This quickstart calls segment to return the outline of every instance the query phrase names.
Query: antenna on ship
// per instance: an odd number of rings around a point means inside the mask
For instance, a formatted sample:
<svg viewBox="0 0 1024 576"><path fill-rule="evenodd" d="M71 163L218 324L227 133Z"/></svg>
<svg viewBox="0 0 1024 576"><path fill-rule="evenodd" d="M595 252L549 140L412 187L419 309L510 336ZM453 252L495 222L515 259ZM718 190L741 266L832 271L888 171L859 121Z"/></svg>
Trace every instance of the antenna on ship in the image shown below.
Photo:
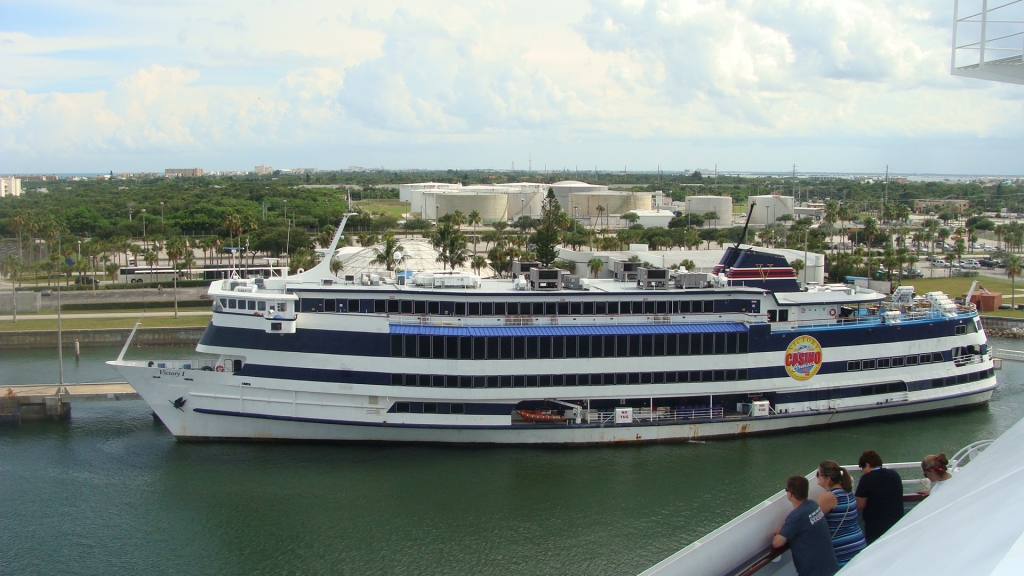
<svg viewBox="0 0 1024 576"><path fill-rule="evenodd" d="M754 208L756 205L756 201L752 201L750 206L748 212L747 218L739 240L735 245L735 249L738 250L740 245L745 241L745 237L749 226L750 221Z"/></svg>

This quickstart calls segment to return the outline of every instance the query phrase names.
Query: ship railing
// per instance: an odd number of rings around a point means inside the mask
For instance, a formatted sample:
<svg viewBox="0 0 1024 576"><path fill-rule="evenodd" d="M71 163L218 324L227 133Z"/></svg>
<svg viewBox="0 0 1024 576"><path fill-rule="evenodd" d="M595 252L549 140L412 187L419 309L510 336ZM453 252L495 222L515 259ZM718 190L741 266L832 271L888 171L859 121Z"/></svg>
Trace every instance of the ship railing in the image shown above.
<svg viewBox="0 0 1024 576"><path fill-rule="evenodd" d="M502 327L555 326L559 325L571 326L658 324L709 324L764 321L765 315L745 314L736 313L727 318L681 318L677 315L613 316L523 316L489 317L423 316L389 315L388 320L391 325L412 325L448 327Z"/></svg>
<svg viewBox="0 0 1024 576"><path fill-rule="evenodd" d="M724 410L719 407L694 407L692 408L659 408L652 410L648 408L634 409L632 414L633 422L641 422L645 421L652 422L724 418ZM588 423L595 423L606 424L615 422L615 411L606 411L590 410L585 412L585 418Z"/></svg>
<svg viewBox="0 0 1024 576"><path fill-rule="evenodd" d="M965 366L973 364L977 364L985 362L984 356L977 354L967 354L953 357L954 366L959 367Z"/></svg>
<svg viewBox="0 0 1024 576"><path fill-rule="evenodd" d="M794 330L817 327L856 326L879 325L886 321L880 313L866 316L855 316L835 319L821 320L799 320L788 322L778 322L773 324L773 331L786 330ZM904 311L900 316L891 322L904 323L927 320L944 319L948 317L937 309L923 309L925 310ZM965 310L960 314L969 315L974 313L973 308L969 310Z"/></svg>

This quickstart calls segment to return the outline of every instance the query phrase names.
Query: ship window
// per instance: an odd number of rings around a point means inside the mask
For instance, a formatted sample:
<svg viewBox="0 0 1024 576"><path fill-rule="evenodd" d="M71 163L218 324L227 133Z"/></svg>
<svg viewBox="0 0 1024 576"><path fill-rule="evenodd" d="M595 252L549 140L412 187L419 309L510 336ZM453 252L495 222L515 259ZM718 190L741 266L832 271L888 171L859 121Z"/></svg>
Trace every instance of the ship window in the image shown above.
<svg viewBox="0 0 1024 576"><path fill-rule="evenodd" d="M487 350L486 359L491 360L500 359L500 337L487 337Z"/></svg>
<svg viewBox="0 0 1024 576"><path fill-rule="evenodd" d="M493 309L494 305L490 302L481 303L481 315L488 316L492 316L494 311Z"/></svg>
<svg viewBox="0 0 1024 576"><path fill-rule="evenodd" d="M417 336L413 335L405 335L404 338L405 343L404 348L404 357L413 358L417 358Z"/></svg>
<svg viewBox="0 0 1024 576"><path fill-rule="evenodd" d="M721 381L725 380L725 371L723 370L717 370L715 371L714 372L714 381Z"/></svg>
<svg viewBox="0 0 1024 576"><path fill-rule="evenodd" d="M551 387L551 376L547 374L543 374L538 376L538 385L541 387Z"/></svg>
<svg viewBox="0 0 1024 576"><path fill-rule="evenodd" d="M727 350L726 349L726 333L715 334L715 354L725 354Z"/></svg>
<svg viewBox="0 0 1024 576"><path fill-rule="evenodd" d="M789 320L788 317L789 310L779 310L778 314L778 318L780 322L785 322Z"/></svg>
<svg viewBox="0 0 1024 576"><path fill-rule="evenodd" d="M417 375L411 374L405 374L404 377L404 386L416 386L417 382Z"/></svg>
<svg viewBox="0 0 1024 576"><path fill-rule="evenodd" d="M650 373L645 372L643 373L630 373L630 384L643 383L650 383Z"/></svg>
<svg viewBox="0 0 1024 576"><path fill-rule="evenodd" d="M473 384L473 376L459 376L459 388L471 388ZM452 405L453 409L453 413L455 413L453 408L457 405Z"/></svg>
<svg viewBox="0 0 1024 576"><path fill-rule="evenodd" d="M254 300L247 300L247 309L250 310L255 310L256 308L255 304L256 304Z"/></svg>
<svg viewBox="0 0 1024 576"><path fill-rule="evenodd" d="M335 302L336 311L344 313L348 311L347 306L347 300L343 299L336 299Z"/></svg>
<svg viewBox="0 0 1024 576"><path fill-rule="evenodd" d="M650 375L651 379L651 383L658 384L664 383L667 375L663 372L655 372Z"/></svg>
<svg viewBox="0 0 1024 576"><path fill-rule="evenodd" d="M531 359L537 359L539 356L539 337L526 337L526 358Z"/></svg>
<svg viewBox="0 0 1024 576"><path fill-rule="evenodd" d="M411 314L413 311L413 302L409 300L401 300L400 303L400 312L403 314Z"/></svg>
<svg viewBox="0 0 1024 576"><path fill-rule="evenodd" d="M894 367L900 367L904 366L904 358L902 357L895 357L891 359L891 366Z"/></svg>
<svg viewBox="0 0 1024 576"><path fill-rule="evenodd" d="M348 300L348 304L347 308L349 313L358 313L360 310L360 300Z"/></svg>
<svg viewBox="0 0 1024 576"><path fill-rule="evenodd" d="M607 314L611 315L615 315L619 314L619 302L607 302Z"/></svg>
<svg viewBox="0 0 1024 576"><path fill-rule="evenodd" d="M703 301L703 313L713 313L715 309L715 301L711 300Z"/></svg>
<svg viewBox="0 0 1024 576"><path fill-rule="evenodd" d="M859 371L861 368L861 362L859 361L848 361L847 371Z"/></svg>
<svg viewBox="0 0 1024 576"><path fill-rule="evenodd" d="M578 382L578 375L574 374L569 374L564 376L564 386L576 386Z"/></svg>
<svg viewBox="0 0 1024 576"><path fill-rule="evenodd" d="M959 384L963 384L968 382L968 379L966 374L961 374L956 376L956 383Z"/></svg>
<svg viewBox="0 0 1024 576"><path fill-rule="evenodd" d="M473 351L472 358L478 360L482 360L486 359L486 341L485 337L472 337L473 345Z"/></svg>
<svg viewBox="0 0 1024 576"><path fill-rule="evenodd" d="M692 312L692 301L680 301L678 304L678 312L682 314L687 314Z"/></svg>
<svg viewBox="0 0 1024 576"><path fill-rule="evenodd" d="M554 337L553 340L553 345L552 358L560 359L565 357L565 341L564 337Z"/></svg>
<svg viewBox="0 0 1024 576"><path fill-rule="evenodd" d="M748 370L746 369L741 369L737 371L737 376L739 380L747 380L748 378Z"/></svg>
<svg viewBox="0 0 1024 576"><path fill-rule="evenodd" d="M397 402L396 405L396 413L410 413L410 403L406 402Z"/></svg>
<svg viewBox="0 0 1024 576"><path fill-rule="evenodd" d="M403 335L392 334L390 339L391 341L391 357L403 357Z"/></svg>
<svg viewBox="0 0 1024 576"><path fill-rule="evenodd" d="M879 369L888 368L890 367L890 359L887 358L877 359L877 366Z"/></svg>
<svg viewBox="0 0 1024 576"><path fill-rule="evenodd" d="M646 334L641 336L641 341L640 354L645 357L649 357L654 355L653 344L653 335Z"/></svg>
<svg viewBox="0 0 1024 576"><path fill-rule="evenodd" d="M907 367L908 366L913 366L918 364L918 356L914 355L910 355L912 356L907 356L905 359Z"/></svg>
<svg viewBox="0 0 1024 576"><path fill-rule="evenodd" d="M738 345L738 349L739 353L748 353L749 333L744 332L739 334Z"/></svg>
<svg viewBox="0 0 1024 576"><path fill-rule="evenodd" d="M666 350L665 355L672 356L677 355L678 351L678 345L679 335L675 334L667 334L665 336L666 344L665 348Z"/></svg>
<svg viewBox="0 0 1024 576"><path fill-rule="evenodd" d="M929 354L922 354L919 356L921 364L930 363L931 361L931 355Z"/></svg>
<svg viewBox="0 0 1024 576"><path fill-rule="evenodd" d="M438 410L438 406L437 403L423 403L423 413L428 414L436 414Z"/></svg>
<svg viewBox="0 0 1024 576"><path fill-rule="evenodd" d="M570 311L571 315L580 315L583 313L582 304L581 302L570 302Z"/></svg>
<svg viewBox="0 0 1024 576"><path fill-rule="evenodd" d="M703 313L704 311L703 307L704 301L691 301L691 309L692 313Z"/></svg>
<svg viewBox="0 0 1024 576"><path fill-rule="evenodd" d="M373 313L374 309L374 301L369 299L360 299L359 302L359 306L358 311L361 313Z"/></svg>
<svg viewBox="0 0 1024 576"><path fill-rule="evenodd" d="M714 340L715 334L702 334L703 346L703 354L707 355L714 354Z"/></svg>
<svg viewBox="0 0 1024 576"><path fill-rule="evenodd" d="M512 337L500 337L501 347L501 359L512 359L513 355L513 346Z"/></svg>
<svg viewBox="0 0 1024 576"><path fill-rule="evenodd" d="M591 378L589 374L578 374L577 377L577 385L582 386L586 386L590 385Z"/></svg>
<svg viewBox="0 0 1024 576"><path fill-rule="evenodd" d="M932 388L939 388L944 386L944 381L941 377L932 381Z"/></svg>
<svg viewBox="0 0 1024 576"><path fill-rule="evenodd" d="M702 352L702 335L698 334L691 334L690 338L689 355L700 355Z"/></svg>
<svg viewBox="0 0 1024 576"><path fill-rule="evenodd" d="M435 359L443 359L445 356L445 347L444 336L432 336L432 352L431 357Z"/></svg>
<svg viewBox="0 0 1024 576"><path fill-rule="evenodd" d="M568 336L565 340L565 358L578 358L577 336Z"/></svg>
<svg viewBox="0 0 1024 576"><path fill-rule="evenodd" d="M726 373L726 380L731 381L737 380L737 371L735 370L727 370Z"/></svg>
<svg viewBox="0 0 1024 576"><path fill-rule="evenodd" d="M645 314L645 303L641 301L633 301L632 304L632 314Z"/></svg>
<svg viewBox="0 0 1024 576"><path fill-rule="evenodd" d="M282 323L278 322L272 322L271 325L271 330L274 331L278 331L282 330Z"/></svg>
<svg viewBox="0 0 1024 576"><path fill-rule="evenodd" d="M496 376L486 376L486 388L498 388L500 381L500 377L495 375Z"/></svg>
<svg viewBox="0 0 1024 576"><path fill-rule="evenodd" d="M525 375L513 375L513 387L525 387L526 383L525 382Z"/></svg>
<svg viewBox="0 0 1024 576"><path fill-rule="evenodd" d="M654 301L648 301L643 303L644 308L643 309L644 314L652 314L656 313L656 306Z"/></svg>
<svg viewBox="0 0 1024 576"><path fill-rule="evenodd" d="M473 388L482 388L486 387L486 376L472 376L473 382Z"/></svg>
<svg viewBox="0 0 1024 576"><path fill-rule="evenodd" d="M332 312L332 313L337 311L337 301L334 299L324 299L324 311L327 312ZM259 302L260 308L262 310L265 304L263 301Z"/></svg>
<svg viewBox="0 0 1024 576"><path fill-rule="evenodd" d="M519 315L519 304L514 302L506 303L507 313L509 315Z"/></svg>
<svg viewBox="0 0 1024 576"><path fill-rule="evenodd" d="M378 299L373 301L373 309L374 313L385 313L387 310L387 300Z"/></svg>
<svg viewBox="0 0 1024 576"><path fill-rule="evenodd" d="M615 337L616 343L616 357L624 357L628 356L628 335L619 335Z"/></svg>
<svg viewBox="0 0 1024 576"><path fill-rule="evenodd" d="M446 359L459 359L459 337L455 336L446 337Z"/></svg>
<svg viewBox="0 0 1024 576"><path fill-rule="evenodd" d="M733 354L737 353L738 343L738 333L731 333L727 335L726 349L725 353L729 354Z"/></svg>
<svg viewBox="0 0 1024 576"><path fill-rule="evenodd" d="M538 387L538 375L526 375L526 387Z"/></svg>
<svg viewBox="0 0 1024 576"><path fill-rule="evenodd" d="M557 315L569 315L569 302L557 302Z"/></svg>
<svg viewBox="0 0 1024 576"><path fill-rule="evenodd" d="M502 316L506 315L506 304L503 302L497 302L493 304L494 308L494 315L498 316Z"/></svg>
<svg viewBox="0 0 1024 576"><path fill-rule="evenodd" d="M431 387L444 387L445 383L445 375L432 375L431 378Z"/></svg>
<svg viewBox="0 0 1024 576"><path fill-rule="evenodd" d="M656 304L656 308L655 312L659 314L665 314L668 312L667 305L668 303L665 301L657 301Z"/></svg>
<svg viewBox="0 0 1024 576"><path fill-rule="evenodd" d="M580 336L579 339L579 343L578 358L591 358L591 338L588 336Z"/></svg>
<svg viewBox="0 0 1024 576"><path fill-rule="evenodd" d="M435 315L440 314L440 302L435 301L431 301L427 303L427 308L428 314Z"/></svg>
<svg viewBox="0 0 1024 576"><path fill-rule="evenodd" d="M431 340L430 336L420 335L418 343L418 358L431 358Z"/></svg>
<svg viewBox="0 0 1024 576"><path fill-rule="evenodd" d="M312 299L304 298L300 300L300 308L301 312L322 312L324 308L324 299ZM240 308L244 308L244 301L240 301Z"/></svg>
<svg viewBox="0 0 1024 576"><path fill-rule="evenodd" d="M615 383L620 385L629 383L629 374L625 373L615 373Z"/></svg>
<svg viewBox="0 0 1024 576"><path fill-rule="evenodd" d="M403 384L403 375L401 374L392 374L391 377L391 384L394 385L398 386Z"/></svg>
<svg viewBox="0 0 1024 576"><path fill-rule="evenodd" d="M658 356L664 356L666 347L666 335L662 334L654 335L653 342L654 344L653 355Z"/></svg>
<svg viewBox="0 0 1024 576"><path fill-rule="evenodd" d="M538 343L538 357L542 359L547 359L551 358L552 341L552 337L548 336L544 336L539 338Z"/></svg>
<svg viewBox="0 0 1024 576"><path fill-rule="evenodd" d="M466 302L456 302L455 305L454 315L459 316L466 316Z"/></svg>
<svg viewBox="0 0 1024 576"><path fill-rule="evenodd" d="M526 359L526 337L513 337L514 359Z"/></svg>
<svg viewBox="0 0 1024 576"><path fill-rule="evenodd" d="M961 335L966 334L967 329L966 325L957 325L959 326L955 326L955 334L957 335Z"/></svg>
<svg viewBox="0 0 1024 576"><path fill-rule="evenodd" d="M604 315L608 314L608 307L606 302L594 302L594 315Z"/></svg>
<svg viewBox="0 0 1024 576"><path fill-rule="evenodd" d="M418 387L429 387L431 378L430 375L419 375L418 380Z"/></svg>
<svg viewBox="0 0 1024 576"><path fill-rule="evenodd" d="M583 308L583 315L594 315L595 311L595 302L585 302L582 304Z"/></svg>
<svg viewBox="0 0 1024 576"><path fill-rule="evenodd" d="M612 358L616 356L616 337L612 335L606 335L602 337L603 341L603 357L608 358Z"/></svg>
<svg viewBox="0 0 1024 576"><path fill-rule="evenodd" d="M236 309L237 307L237 300L235 299L228 299L227 303L227 307L230 309Z"/></svg>
<svg viewBox="0 0 1024 576"><path fill-rule="evenodd" d="M450 404L450 414L465 414L465 409L464 404Z"/></svg>
<svg viewBox="0 0 1024 576"><path fill-rule="evenodd" d="M473 357L473 337L459 337L459 359L466 360L471 360Z"/></svg>
<svg viewBox="0 0 1024 576"><path fill-rule="evenodd" d="M557 375L552 375L552 386L559 387L564 386L564 376L559 374Z"/></svg>
<svg viewBox="0 0 1024 576"><path fill-rule="evenodd" d="M969 380L972 382L978 381L980 379L981 375L980 373L976 372L969 374Z"/></svg>
<svg viewBox="0 0 1024 576"><path fill-rule="evenodd" d="M501 375L500 378L500 386L503 388L508 388L512 387L512 375Z"/></svg>
<svg viewBox="0 0 1024 576"><path fill-rule="evenodd" d="M943 357L942 353L937 352L933 352L932 355L932 361L935 362L943 362Z"/></svg>
<svg viewBox="0 0 1024 576"><path fill-rule="evenodd" d="M468 316L480 316L480 303L476 302L469 302L468 305Z"/></svg>
<svg viewBox="0 0 1024 576"><path fill-rule="evenodd" d="M713 372L711 371L702 371L701 374L701 381L704 382L708 382L713 381Z"/></svg>
<svg viewBox="0 0 1024 576"><path fill-rule="evenodd" d="M776 310L768 310L767 312L767 316L768 322L776 322L778 319L778 311Z"/></svg>
<svg viewBox="0 0 1024 576"><path fill-rule="evenodd" d="M876 364L875 360L871 359L872 360L864 360L862 363L862 369L867 370L871 370L876 368Z"/></svg>
<svg viewBox="0 0 1024 576"><path fill-rule="evenodd" d="M288 302L279 302L278 305L278 311L283 312L284 312L288 311L289 307Z"/></svg>
<svg viewBox="0 0 1024 576"><path fill-rule="evenodd" d="M677 372L673 371L665 372L665 383L677 383Z"/></svg>
<svg viewBox="0 0 1024 576"><path fill-rule="evenodd" d="M400 302L397 300L387 300L386 303L387 309L385 310L389 313L399 313L400 309Z"/></svg>

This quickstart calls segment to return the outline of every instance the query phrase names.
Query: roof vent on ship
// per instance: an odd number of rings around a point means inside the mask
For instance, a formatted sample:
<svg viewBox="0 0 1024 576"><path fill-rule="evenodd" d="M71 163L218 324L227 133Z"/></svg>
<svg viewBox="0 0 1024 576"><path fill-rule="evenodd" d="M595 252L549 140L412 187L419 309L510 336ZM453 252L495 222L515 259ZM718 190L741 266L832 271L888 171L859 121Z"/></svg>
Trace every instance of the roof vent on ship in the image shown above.
<svg viewBox="0 0 1024 576"><path fill-rule="evenodd" d="M713 270L713 274L724 274L731 285L755 287L778 292L799 292L800 288L795 271L784 256L760 250L753 247L728 247L720 262Z"/></svg>

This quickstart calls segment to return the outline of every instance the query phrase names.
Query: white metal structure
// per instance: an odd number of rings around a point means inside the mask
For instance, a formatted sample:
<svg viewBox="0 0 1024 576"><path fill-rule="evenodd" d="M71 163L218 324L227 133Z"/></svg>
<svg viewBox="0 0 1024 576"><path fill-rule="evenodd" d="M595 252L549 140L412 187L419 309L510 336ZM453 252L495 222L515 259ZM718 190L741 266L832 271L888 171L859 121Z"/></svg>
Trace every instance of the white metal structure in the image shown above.
<svg viewBox="0 0 1024 576"><path fill-rule="evenodd" d="M1024 85L1024 0L954 0L954 22L952 35L951 68L952 75Z"/></svg>

